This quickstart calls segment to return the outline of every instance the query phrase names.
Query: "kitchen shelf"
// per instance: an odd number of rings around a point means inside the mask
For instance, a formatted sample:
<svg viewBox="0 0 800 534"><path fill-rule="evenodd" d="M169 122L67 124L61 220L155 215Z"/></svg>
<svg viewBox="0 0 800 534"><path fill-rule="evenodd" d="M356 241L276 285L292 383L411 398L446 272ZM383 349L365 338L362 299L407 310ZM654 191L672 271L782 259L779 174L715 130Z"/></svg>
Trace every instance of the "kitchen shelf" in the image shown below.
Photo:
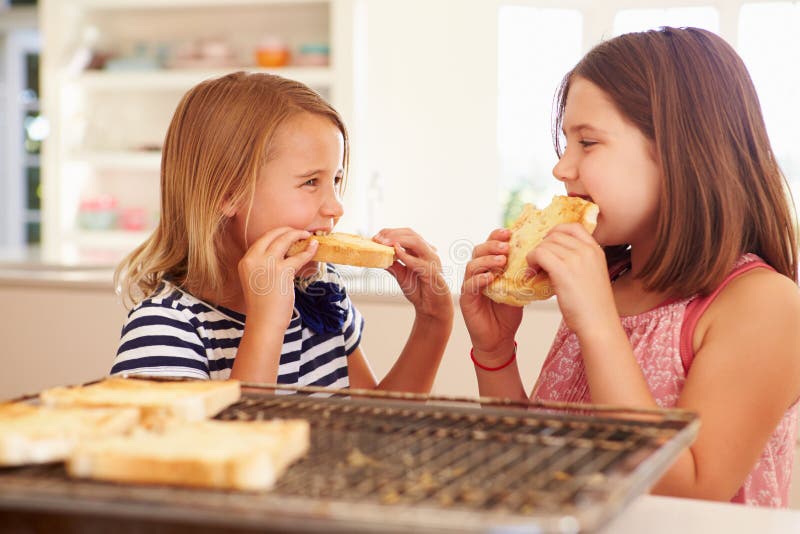
<svg viewBox="0 0 800 534"><path fill-rule="evenodd" d="M42 32L50 48L61 52L43 56L41 105L51 125L51 134L42 150L42 195L47 199L42 212L42 256L51 261L81 261L89 252L94 259L109 251L109 257L132 249L146 237L146 233L122 231L86 231L80 225L80 202L104 195L115 198L121 208L143 208L149 220L154 219L159 207L159 172L162 153L139 148L158 148L163 142L169 123L182 95L200 82L238 71L276 74L306 84L329 100L348 121L352 108L354 79L352 46L356 5L348 0L136 0L53 0L41 3ZM168 64L176 61L182 45L195 45L222 40L229 46L232 66L185 62L185 67L142 70L79 70L87 58L108 53L112 57L131 57L139 51L152 55L157 50ZM293 65L267 69L255 66L254 50L268 36L280 37L292 51L307 43L323 43L330 46L328 66ZM236 32L226 32L219 29L236 28Z"/></svg>
<svg viewBox="0 0 800 534"><path fill-rule="evenodd" d="M81 86L84 90L128 90L132 91L145 90L176 90L185 91L200 82L207 79L217 77L240 70L275 74L304 83L314 88L327 87L331 86L333 82L333 71L328 67L285 67L269 69L242 66L223 69L182 69L139 71L86 71L78 79Z"/></svg>

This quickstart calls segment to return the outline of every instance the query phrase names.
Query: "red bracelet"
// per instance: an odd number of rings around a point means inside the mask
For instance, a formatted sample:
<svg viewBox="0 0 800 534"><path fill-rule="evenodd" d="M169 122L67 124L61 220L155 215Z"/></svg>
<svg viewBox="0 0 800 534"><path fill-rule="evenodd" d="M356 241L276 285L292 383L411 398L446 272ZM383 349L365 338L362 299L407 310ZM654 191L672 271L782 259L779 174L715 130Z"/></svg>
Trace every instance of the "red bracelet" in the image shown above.
<svg viewBox="0 0 800 534"><path fill-rule="evenodd" d="M502 369L508 366L515 361L517 352L517 343L518 342L514 341L514 350L512 355L510 359L504 363L498 366L494 367L489 367L484 365L477 361L474 355L474 346L470 351L470 356L474 364L479 368L488 371L497 371Z"/></svg>

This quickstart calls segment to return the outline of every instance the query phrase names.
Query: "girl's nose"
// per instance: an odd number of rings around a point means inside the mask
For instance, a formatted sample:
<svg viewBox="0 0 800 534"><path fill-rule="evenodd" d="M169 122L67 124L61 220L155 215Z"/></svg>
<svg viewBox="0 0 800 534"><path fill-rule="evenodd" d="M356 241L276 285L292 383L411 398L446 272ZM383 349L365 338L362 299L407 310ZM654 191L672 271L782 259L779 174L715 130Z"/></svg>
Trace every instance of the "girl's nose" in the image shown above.
<svg viewBox="0 0 800 534"><path fill-rule="evenodd" d="M340 198L339 193L334 191L329 194L325 200L321 208L322 214L327 217L339 218L344 214L343 204Z"/></svg>
<svg viewBox="0 0 800 534"><path fill-rule="evenodd" d="M573 161L569 157L566 152L565 152L554 167L552 173L557 180L564 182L565 181L577 179L577 167Z"/></svg>

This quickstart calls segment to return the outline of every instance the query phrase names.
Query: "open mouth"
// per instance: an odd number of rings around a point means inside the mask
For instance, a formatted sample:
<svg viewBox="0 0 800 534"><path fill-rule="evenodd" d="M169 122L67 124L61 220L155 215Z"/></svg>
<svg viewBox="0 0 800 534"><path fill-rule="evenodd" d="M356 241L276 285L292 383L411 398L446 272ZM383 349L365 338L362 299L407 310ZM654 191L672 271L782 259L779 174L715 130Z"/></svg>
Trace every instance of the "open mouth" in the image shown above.
<svg viewBox="0 0 800 534"><path fill-rule="evenodd" d="M573 197L577 197L590 202L593 202L592 196L573 193L569 193L568 196Z"/></svg>
<svg viewBox="0 0 800 534"><path fill-rule="evenodd" d="M321 230L317 230L313 232L313 235L318 236L323 236L330 235L331 233L331 231Z"/></svg>

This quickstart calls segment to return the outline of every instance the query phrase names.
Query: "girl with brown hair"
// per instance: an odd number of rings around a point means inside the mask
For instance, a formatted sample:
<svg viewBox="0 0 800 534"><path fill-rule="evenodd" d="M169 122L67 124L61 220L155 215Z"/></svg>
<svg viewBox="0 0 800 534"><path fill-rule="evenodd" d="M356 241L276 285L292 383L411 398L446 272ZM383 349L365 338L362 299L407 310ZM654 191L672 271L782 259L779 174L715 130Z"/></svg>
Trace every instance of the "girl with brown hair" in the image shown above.
<svg viewBox="0 0 800 534"><path fill-rule="evenodd" d="M577 224L558 226L526 257L531 270L548 272L564 319L529 398L647 408L676 407L699 412L702 424L697 441L685 451L653 489L657 493L770 506L787 506L797 426L797 410L800 393L800 292L798 288L798 242L786 183L771 150L756 93L742 60L722 38L696 28L664 29L623 35L597 45L567 74L558 93L554 135L559 161L552 172L569 194L590 199L601 209L593 236ZM513 356L522 309L491 302L481 292L504 266L508 249L509 230L496 230L476 249L465 275L461 306L474 348L473 357L481 394L525 399L526 395Z"/></svg>
<svg viewBox="0 0 800 534"><path fill-rule="evenodd" d="M397 261L388 268L417 312L409 339L392 370L378 384L359 345L364 321L350 300L335 267L310 261L317 247L314 241L305 251L287 257L289 246L318 232L330 233L344 212L341 200L349 152L348 134L338 112L304 84L271 75L239 72L201 83L186 93L176 110L165 138L161 172L161 218L155 232L123 261L116 272L115 283L133 305L123 329L111 374L138 373L207 379L235 378L255 382L332 387L373 388L429 392L452 327L453 303L442 277L440 260L430 245L410 229L383 229L374 239L395 248Z"/></svg>

